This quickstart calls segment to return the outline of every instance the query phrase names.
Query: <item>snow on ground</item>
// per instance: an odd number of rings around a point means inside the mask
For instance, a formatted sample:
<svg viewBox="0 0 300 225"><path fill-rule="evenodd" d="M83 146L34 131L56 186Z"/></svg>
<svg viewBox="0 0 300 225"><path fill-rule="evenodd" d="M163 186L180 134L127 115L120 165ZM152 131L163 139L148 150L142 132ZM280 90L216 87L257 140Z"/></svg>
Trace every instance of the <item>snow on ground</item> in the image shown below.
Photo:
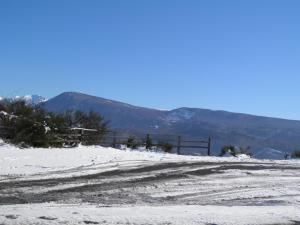
<svg viewBox="0 0 300 225"><path fill-rule="evenodd" d="M300 218L300 162L296 160L285 160L281 161L226 157L181 156L169 154L132 150L121 150L96 146L60 149L55 148L43 149L38 148L20 149L0 141L0 224L206 224L299 224Z"/></svg>
<svg viewBox="0 0 300 225"><path fill-rule="evenodd" d="M2 219L2 223L11 225L20 224L65 224L67 220L71 224L161 224L190 225L203 224L207 225L217 224L236 225L259 224L287 224L286 218L294 218L300 221L299 208L295 207L283 206L269 207L271 206L257 207L238 207L210 206L200 206L194 205L184 206L155 207L151 206L134 207L97 207L88 204L80 205L35 204L21 206L7 206L6 211L6 216Z"/></svg>
<svg viewBox="0 0 300 225"><path fill-rule="evenodd" d="M0 176L13 176L17 175L21 176L25 176L37 174L49 175L49 172L58 171L64 171L80 167L89 167L92 171L94 166L95 168L109 167L106 169L111 169L112 167L133 166L137 166L142 163L153 162L188 162L192 161L205 162L241 162L245 161L250 162L262 162L254 159L249 159L246 157L237 158L233 157L210 157L188 156L153 152L149 152L142 150L122 150L97 146L80 146L76 148L35 148L21 149L4 143L0 139ZM78 173L87 173L87 170L79 170ZM291 161L289 162L297 163L297 161ZM263 162L272 162L267 160L266 160ZM278 163L282 163L282 161L278 161Z"/></svg>

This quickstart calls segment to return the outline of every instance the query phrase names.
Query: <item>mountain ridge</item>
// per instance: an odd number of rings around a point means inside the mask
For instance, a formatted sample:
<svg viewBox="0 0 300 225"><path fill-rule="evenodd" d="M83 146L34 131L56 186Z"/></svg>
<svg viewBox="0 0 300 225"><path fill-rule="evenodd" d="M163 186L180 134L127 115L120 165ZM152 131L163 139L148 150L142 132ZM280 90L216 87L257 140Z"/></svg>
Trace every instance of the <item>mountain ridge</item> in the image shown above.
<svg viewBox="0 0 300 225"><path fill-rule="evenodd" d="M61 95L68 94L75 94L84 95L90 97L99 98L103 100L122 104L124 105L128 105L129 107L140 108L148 109L153 110L161 111L163 112L168 111L168 112L181 109L201 110L209 111L214 112L226 113L239 115L250 116L259 117L269 119L267 118L274 119L284 120L291 121L300 122L300 119L295 119L285 118L273 116L259 115L251 113L241 112L237 112L228 110L216 109L202 108L196 107L192 107L184 106L172 109L161 109L153 107L139 106L129 103L125 103L119 100L115 100L107 98L101 97L95 95L83 93L82 92L70 91L65 91L67 92L63 92L60 94L51 98L47 99L47 101L52 99Z"/></svg>
<svg viewBox="0 0 300 225"><path fill-rule="evenodd" d="M62 112L68 109L87 111L95 111L100 113L110 122L110 126L114 129L125 130L131 132L178 134L190 137L212 137L214 142L213 145L213 151L218 152L221 146L229 144L240 146L249 146L255 149L269 148L287 151L291 151L300 146L300 121L247 114L243 113L234 113L222 110L215 110L196 108L183 107L171 110L160 110L136 106L121 102L76 92L65 92L41 104L46 110L58 112Z"/></svg>

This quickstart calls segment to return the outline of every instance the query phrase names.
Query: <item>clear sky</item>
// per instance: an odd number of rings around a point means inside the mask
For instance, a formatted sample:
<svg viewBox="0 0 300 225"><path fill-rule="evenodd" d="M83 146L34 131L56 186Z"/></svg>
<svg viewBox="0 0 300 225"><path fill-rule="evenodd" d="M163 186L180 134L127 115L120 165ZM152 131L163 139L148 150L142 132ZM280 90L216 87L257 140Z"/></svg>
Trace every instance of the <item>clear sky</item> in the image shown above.
<svg viewBox="0 0 300 225"><path fill-rule="evenodd" d="M300 119L300 1L296 0L235 0L135 0L68 0L0 0L0 95L5 96L32 94L38 94L48 97L52 97L66 91L77 91L103 97L122 101L136 105L165 109L170 109L183 106L216 109L287 118Z"/></svg>

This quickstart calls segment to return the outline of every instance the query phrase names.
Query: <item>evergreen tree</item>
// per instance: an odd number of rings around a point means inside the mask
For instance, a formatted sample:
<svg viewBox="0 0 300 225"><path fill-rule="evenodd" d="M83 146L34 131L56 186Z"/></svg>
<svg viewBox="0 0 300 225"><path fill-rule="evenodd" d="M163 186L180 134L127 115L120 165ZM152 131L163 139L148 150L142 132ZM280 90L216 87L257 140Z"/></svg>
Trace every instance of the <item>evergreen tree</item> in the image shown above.
<svg viewBox="0 0 300 225"><path fill-rule="evenodd" d="M125 144L126 144L127 148L136 149L139 145L139 144L135 137L133 136L129 136Z"/></svg>
<svg viewBox="0 0 300 225"><path fill-rule="evenodd" d="M60 147L65 144L69 144L73 145L81 141L87 144L95 144L100 142L106 130L107 125L99 114L94 112L85 113L78 111L75 112L71 111L61 114L46 112L40 108L26 105L25 101L12 101L6 100L0 102L0 125L5 127L5 129L9 131L9 134L0 134L2 138L6 138L10 140L10 142L27 146L45 147L54 146ZM80 141L79 138L75 131L70 128L78 127L85 129L93 129L93 132L84 135Z"/></svg>

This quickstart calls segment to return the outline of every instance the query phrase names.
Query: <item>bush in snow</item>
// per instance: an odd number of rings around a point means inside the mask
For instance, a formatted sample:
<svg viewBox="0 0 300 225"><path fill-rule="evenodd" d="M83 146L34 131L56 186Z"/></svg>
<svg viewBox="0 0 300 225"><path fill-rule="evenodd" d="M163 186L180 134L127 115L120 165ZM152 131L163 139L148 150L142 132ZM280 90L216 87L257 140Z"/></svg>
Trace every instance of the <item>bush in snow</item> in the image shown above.
<svg viewBox="0 0 300 225"><path fill-rule="evenodd" d="M161 142L158 144L164 152L170 153L172 151L173 145L170 143L165 142Z"/></svg>
<svg viewBox="0 0 300 225"><path fill-rule="evenodd" d="M127 148L135 149L140 145L134 136L129 136L127 140L124 144L125 144Z"/></svg>
<svg viewBox="0 0 300 225"><path fill-rule="evenodd" d="M226 145L228 146L223 146L221 150L220 156L224 156L227 153L235 157L237 157L239 155L246 155L250 156L253 154L250 151L250 147L236 147L232 145Z"/></svg>
<svg viewBox="0 0 300 225"><path fill-rule="evenodd" d="M300 150L295 150L292 154L292 158L300 158Z"/></svg>
<svg viewBox="0 0 300 225"><path fill-rule="evenodd" d="M220 156L223 156L227 153L232 154L230 155L236 156L235 147L231 145L226 145L228 146L223 146L220 153Z"/></svg>

